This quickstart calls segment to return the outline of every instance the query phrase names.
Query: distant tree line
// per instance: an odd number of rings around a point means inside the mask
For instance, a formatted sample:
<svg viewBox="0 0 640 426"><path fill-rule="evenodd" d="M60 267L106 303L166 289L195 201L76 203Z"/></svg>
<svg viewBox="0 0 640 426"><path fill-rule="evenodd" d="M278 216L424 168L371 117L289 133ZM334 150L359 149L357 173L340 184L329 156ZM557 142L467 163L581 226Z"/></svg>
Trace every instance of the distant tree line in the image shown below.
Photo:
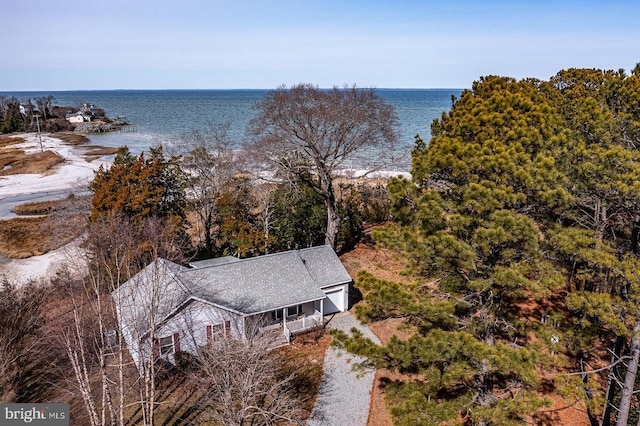
<svg viewBox="0 0 640 426"><path fill-rule="evenodd" d="M73 130L73 125L65 119L65 114L72 111L73 108L58 107L53 105L54 97L50 95L27 100L22 103L18 98L14 97L7 98L0 95L0 133L24 132L27 131L31 132L37 131L39 123L41 131L50 132Z"/></svg>

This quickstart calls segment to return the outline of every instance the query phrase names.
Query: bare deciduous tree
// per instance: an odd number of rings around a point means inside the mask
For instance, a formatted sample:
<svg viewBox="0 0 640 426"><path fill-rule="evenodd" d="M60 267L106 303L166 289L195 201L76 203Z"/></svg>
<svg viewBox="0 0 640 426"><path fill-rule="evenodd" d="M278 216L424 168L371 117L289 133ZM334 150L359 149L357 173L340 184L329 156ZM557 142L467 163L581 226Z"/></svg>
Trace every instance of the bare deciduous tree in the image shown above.
<svg viewBox="0 0 640 426"><path fill-rule="evenodd" d="M258 114L250 123L248 131L253 136L252 145L247 148L255 157L259 164L281 172L287 177L306 180L316 192L323 197L327 211L327 226L325 242L335 248L340 223L340 218L337 211L334 183L338 175L351 167L352 162L362 163L370 172L389 165L396 159L398 135L398 120L394 109L375 93L374 89L359 88L355 86L322 90L310 84L299 84L289 88L282 86L266 95L257 105Z"/></svg>
<svg viewBox="0 0 640 426"><path fill-rule="evenodd" d="M112 299L111 292L123 287L124 282L138 272L138 249L141 240L146 245L145 254L157 259L160 253L169 254L175 250L174 234L165 230L164 221L157 219L149 219L139 227L121 216L112 216L102 221L91 223L86 240L86 257L75 259L86 264L87 275L78 283L67 282L71 290L69 297L72 305L67 321L62 321L60 339L69 359L73 375L74 388L81 399L91 425L124 424L130 420L125 417L126 406L135 405L140 406L141 422L146 425L154 424L155 410L158 404L156 388L157 359L151 348L157 326L166 313L160 311L171 290L164 285L170 272L163 268L160 262L151 275L152 281L149 286L129 286ZM124 312L135 316L130 318L129 328L122 328L116 317ZM137 348L133 361L127 355L127 349ZM133 306L143 306L143 309L126 309ZM137 395L133 400L131 394Z"/></svg>
<svg viewBox="0 0 640 426"><path fill-rule="evenodd" d="M39 335L42 318L40 311L43 299L42 295L43 291L32 283L27 284L20 290L15 284L4 279L0 284L0 402L13 402L28 399L23 384L33 381L35 377L27 377L36 373L33 369L34 363L44 358L41 347L38 343L40 339Z"/></svg>
<svg viewBox="0 0 640 426"><path fill-rule="evenodd" d="M246 340L222 337L213 341L205 347L201 348L199 359L200 369L192 375L199 385L207 388L205 400L207 405L203 415L215 423L238 426L248 425L303 424L308 413L302 408L302 404L307 396L296 388L296 376L283 367L283 361L276 351L269 350L270 340L264 336L256 335Z"/></svg>
<svg viewBox="0 0 640 426"><path fill-rule="evenodd" d="M273 227L274 212L273 203L273 195L275 188L272 184L266 183L260 183L254 187L254 197L257 202L259 210L259 218L261 222L265 245L264 250L265 253L269 253L271 249L271 231Z"/></svg>
<svg viewBox="0 0 640 426"><path fill-rule="evenodd" d="M52 95L38 97L34 99L38 108L39 112L42 114L44 119L46 120L49 118L49 114L51 109L54 98Z"/></svg>
<svg viewBox="0 0 640 426"><path fill-rule="evenodd" d="M175 153L181 155L184 167L190 176L188 180L188 201L192 206L198 220L197 225L203 236L205 249L210 256L213 252L214 246L214 238L213 233L219 213L218 204L222 193L238 173L236 154L228 134L231 123L219 124L209 123L208 128L204 133L196 130L182 136L181 140L171 148Z"/></svg>

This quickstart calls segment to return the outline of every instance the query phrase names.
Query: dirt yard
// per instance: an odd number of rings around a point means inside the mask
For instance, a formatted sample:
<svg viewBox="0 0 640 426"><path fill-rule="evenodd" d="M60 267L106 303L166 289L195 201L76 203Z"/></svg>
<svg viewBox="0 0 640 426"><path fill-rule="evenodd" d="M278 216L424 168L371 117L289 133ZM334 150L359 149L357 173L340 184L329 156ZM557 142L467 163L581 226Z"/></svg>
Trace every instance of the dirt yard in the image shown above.
<svg viewBox="0 0 640 426"><path fill-rule="evenodd" d="M381 279L399 282L410 282L408 278L400 273L405 267L404 261L393 253L377 246L373 241L365 238L364 242L357 245L355 249L339 257L352 277L356 278L359 271L364 270ZM530 423L550 426L554 425L571 426L589 426L587 414L581 404L570 404L561 396L553 393L544 395L552 400L553 406L541 409L535 419ZM400 374L384 370L377 370L372 392L371 403L368 421L368 426L392 426L393 424L390 413L385 404L385 394L384 390L386 382L402 378ZM397 329L403 322L399 319L382 320L368 325L384 345L394 334L401 338L407 338L410 332L405 329ZM527 313L531 307L527 307Z"/></svg>

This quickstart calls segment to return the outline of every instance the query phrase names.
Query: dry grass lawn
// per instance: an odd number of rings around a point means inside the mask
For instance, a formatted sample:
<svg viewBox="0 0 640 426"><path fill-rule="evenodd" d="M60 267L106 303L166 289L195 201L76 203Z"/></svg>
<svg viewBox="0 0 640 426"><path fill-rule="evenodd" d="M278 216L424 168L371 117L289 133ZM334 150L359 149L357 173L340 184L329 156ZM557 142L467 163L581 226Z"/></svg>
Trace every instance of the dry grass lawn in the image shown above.
<svg viewBox="0 0 640 426"><path fill-rule="evenodd" d="M63 246L78 237L83 232L88 211L78 210L78 205L83 201L78 197L55 201L48 201L23 204L15 207L14 212L20 215L43 215L36 217L19 217L0 221L0 257L11 258L25 258L40 255ZM74 209L69 213L64 211L70 208Z"/></svg>
<svg viewBox="0 0 640 426"><path fill-rule="evenodd" d="M97 146L87 146L85 147L81 147L85 152L83 153L83 157L86 161L90 162L94 160L98 159L104 156L113 155L117 153L118 148L105 147Z"/></svg>
<svg viewBox="0 0 640 426"><path fill-rule="evenodd" d="M24 139L20 137L11 137L3 134L0 138L0 176L19 174L44 174L52 171L55 166L64 162L64 158L50 151L40 152L32 154L28 154L23 150L13 147L12 145L23 143Z"/></svg>
<svg viewBox="0 0 640 426"><path fill-rule="evenodd" d="M22 143L25 141L24 138L18 137L14 137L6 135L0 135L0 148L4 148L5 147Z"/></svg>
<svg viewBox="0 0 640 426"><path fill-rule="evenodd" d="M61 140L67 144L72 145L81 145L89 142L89 139L84 135L72 132L58 132L60 133L55 133L50 136Z"/></svg>
<svg viewBox="0 0 640 426"><path fill-rule="evenodd" d="M49 151L39 152L28 154L23 150L11 146L24 142L24 139L19 137L10 137L5 135L0 137L0 176L20 174L42 174L46 175L55 171L56 166L64 162L64 158L53 152ZM89 162L102 157L116 154L117 148L97 146L81 146L89 141L86 136L72 133L56 133L51 136L60 139L67 144L77 146L83 150L83 156L85 160Z"/></svg>
<svg viewBox="0 0 640 426"><path fill-rule="evenodd" d="M56 206L61 202L53 201L42 201L38 202L32 202L18 205L14 207L12 211L16 214L24 216L29 215L43 215L48 213L56 209Z"/></svg>
<svg viewBox="0 0 640 426"><path fill-rule="evenodd" d="M89 139L84 135L72 132L61 132L51 135L53 137L61 140L67 144L80 147L84 151L83 156L88 162L98 159L104 156L113 155L117 153L118 148L98 146L80 146L89 142Z"/></svg>
<svg viewBox="0 0 640 426"><path fill-rule="evenodd" d="M44 174L51 173L56 166L64 162L64 158L51 151L47 151L28 154L23 150L12 148L4 148L0 154L0 176L19 174Z"/></svg>
<svg viewBox="0 0 640 426"><path fill-rule="evenodd" d="M18 218L7 220L0 220L0 257L15 258L25 258L45 254L49 249L50 241L41 231L46 221L46 217L38 217L36 218Z"/></svg>

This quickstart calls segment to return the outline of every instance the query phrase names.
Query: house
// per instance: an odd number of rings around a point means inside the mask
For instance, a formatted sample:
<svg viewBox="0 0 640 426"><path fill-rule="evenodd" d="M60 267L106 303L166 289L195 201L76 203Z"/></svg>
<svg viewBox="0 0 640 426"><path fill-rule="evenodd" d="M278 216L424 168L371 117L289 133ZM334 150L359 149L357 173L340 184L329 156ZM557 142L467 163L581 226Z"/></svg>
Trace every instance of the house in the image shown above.
<svg viewBox="0 0 640 426"><path fill-rule="evenodd" d="M224 336L244 338L253 333L269 333L280 338L284 344L290 341L291 335L322 324L324 315L345 311L348 307L348 289L352 280L332 248L328 245L244 259L226 257L195 262L186 267L161 259L149 265L112 293L116 306L121 333L138 368L144 368L144 361L152 354L174 364L174 354L179 351L196 354L198 349L214 339Z"/></svg>
<svg viewBox="0 0 640 426"><path fill-rule="evenodd" d="M92 118L91 115L87 115L79 111L78 112L66 114L65 116L66 120L70 122L71 123L77 123L90 122Z"/></svg>

